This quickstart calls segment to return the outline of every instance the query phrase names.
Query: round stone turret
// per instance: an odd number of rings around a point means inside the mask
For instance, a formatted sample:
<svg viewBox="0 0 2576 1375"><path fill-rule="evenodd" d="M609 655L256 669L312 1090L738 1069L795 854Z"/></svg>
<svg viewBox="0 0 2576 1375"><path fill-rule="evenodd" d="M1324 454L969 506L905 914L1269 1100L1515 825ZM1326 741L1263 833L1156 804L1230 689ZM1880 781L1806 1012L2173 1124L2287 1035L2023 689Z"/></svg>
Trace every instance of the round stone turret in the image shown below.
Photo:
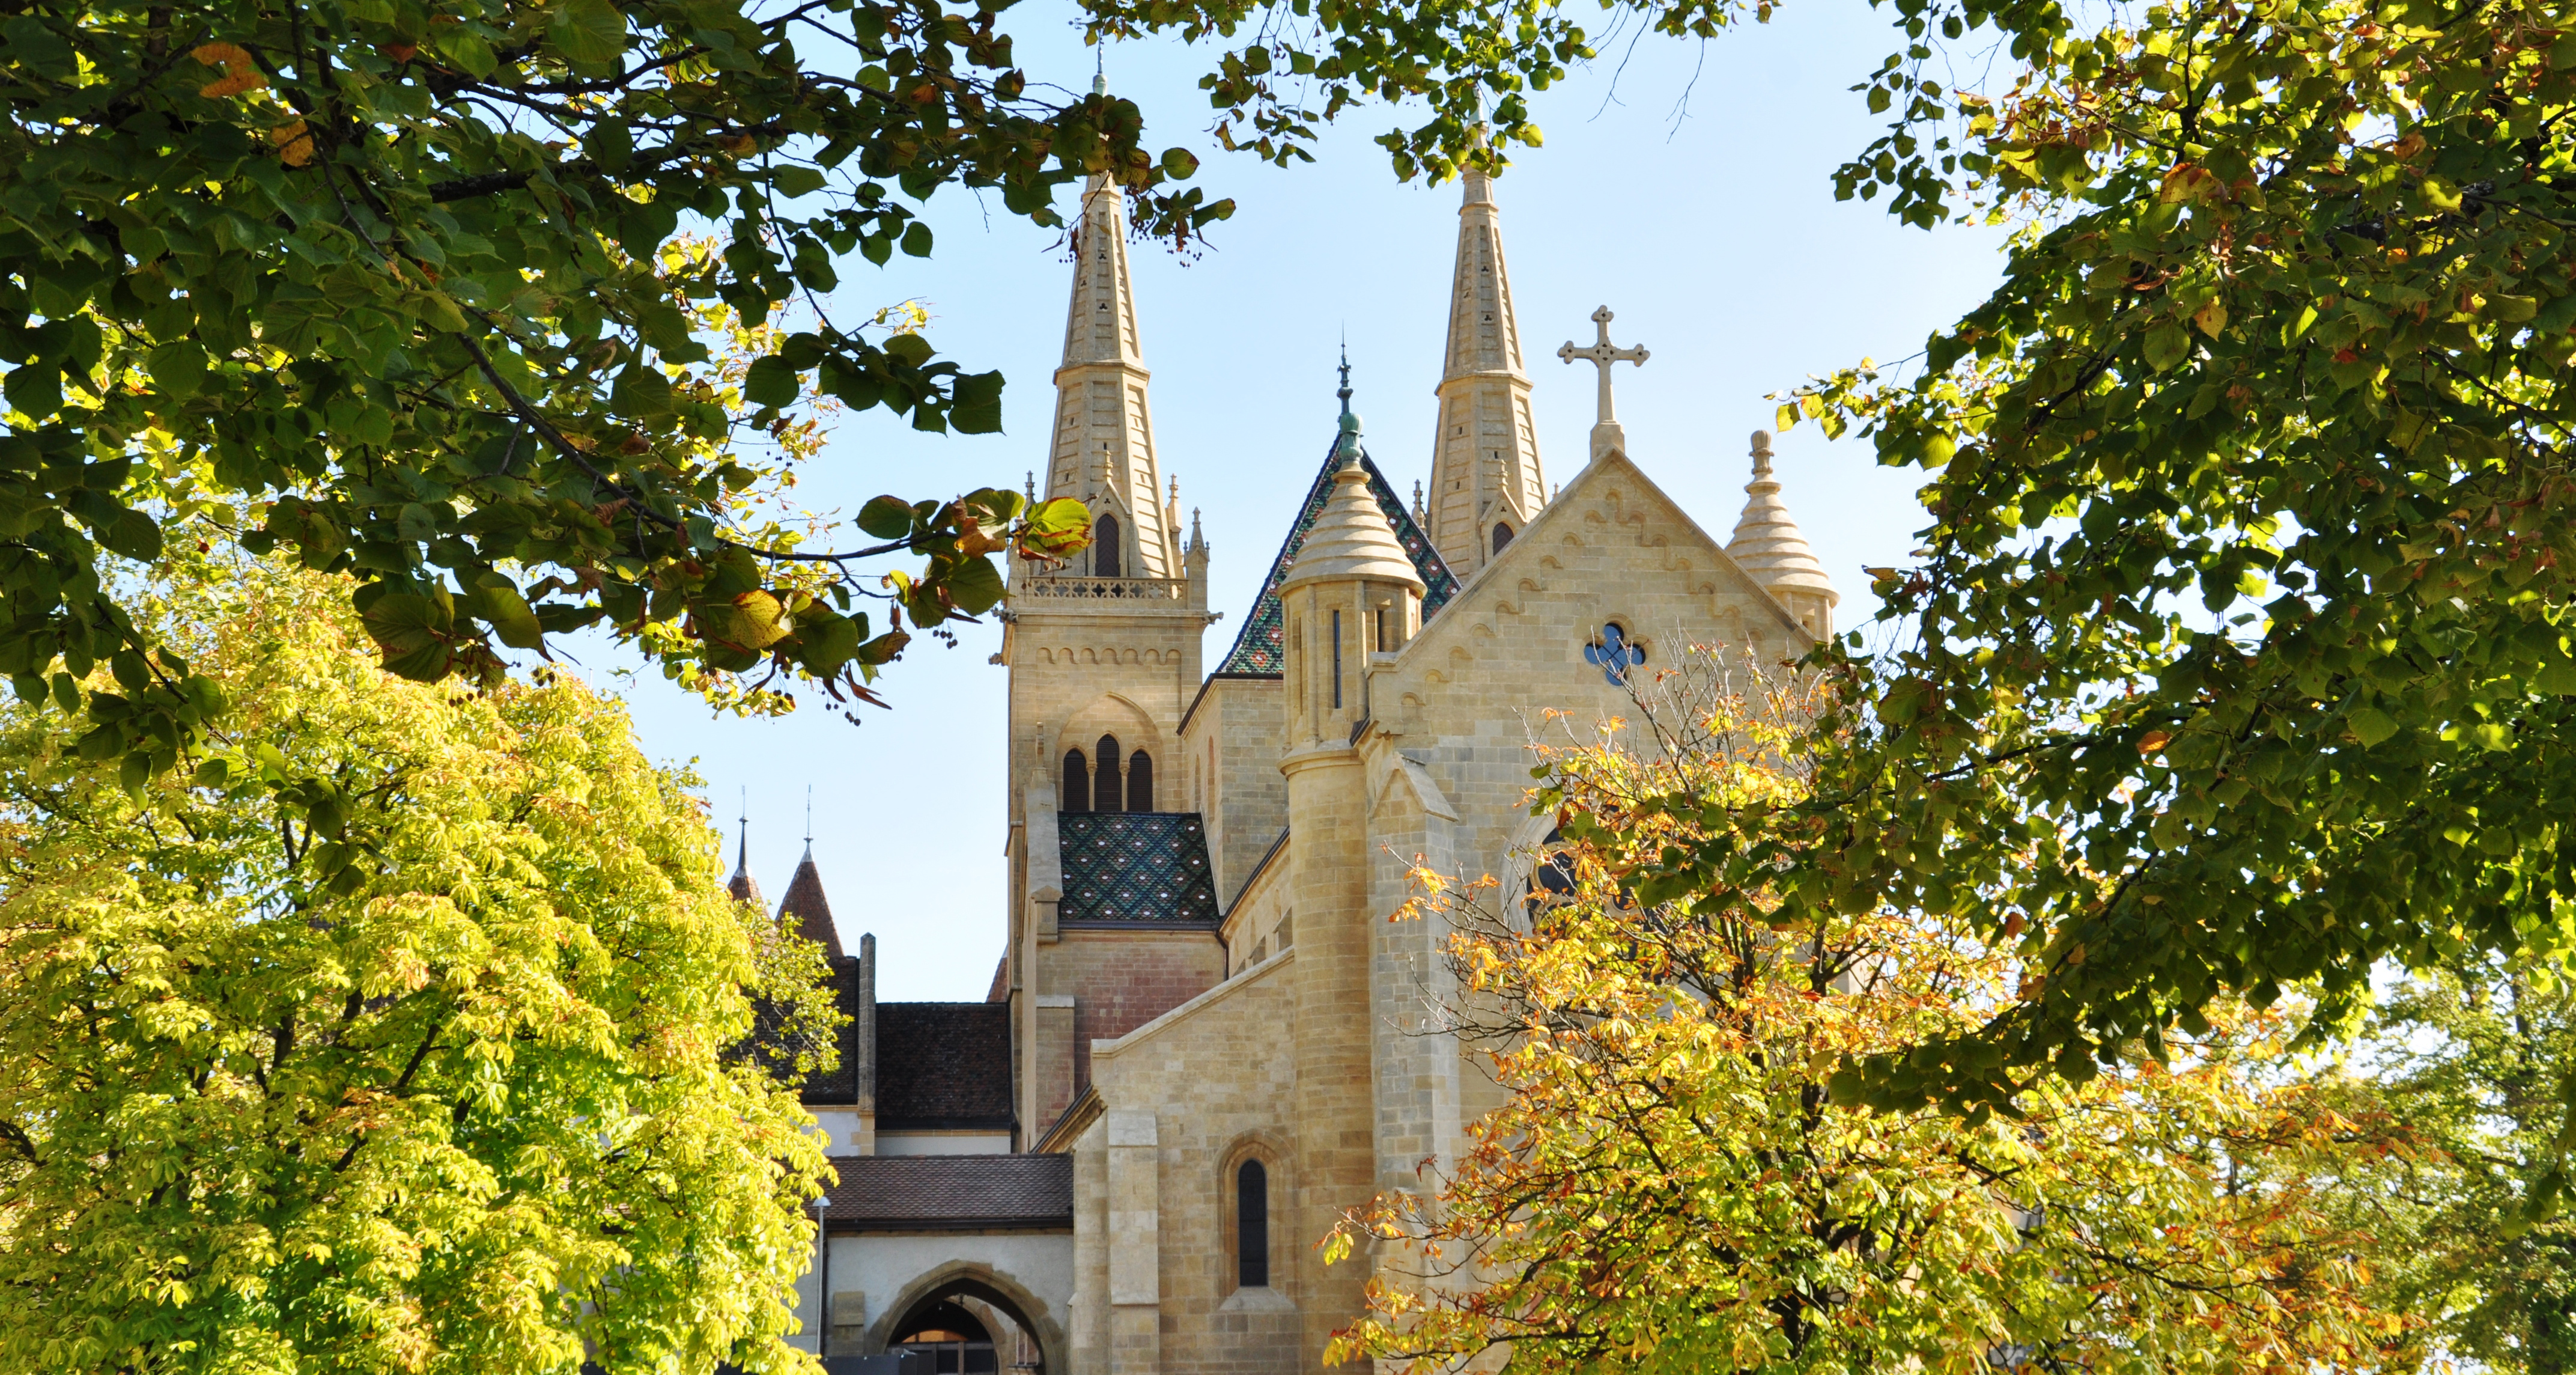
<svg viewBox="0 0 2576 1375"><path fill-rule="evenodd" d="M1753 480L1744 489L1750 497L1725 552L1758 583L1770 591L1813 637L1820 640L1833 634L1832 613L1840 599L1822 565L1780 497L1781 485L1774 477L1769 432L1755 431L1752 435Z"/></svg>
<svg viewBox="0 0 2576 1375"><path fill-rule="evenodd" d="M1357 726L1371 717L1367 675L1374 655L1394 653L1416 632L1425 585L1376 499L1362 457L1359 419L1349 411L1346 399L1335 449L1339 462L1330 491L1279 589L1284 618L1283 673L1288 689L1289 740L1292 750L1310 744L1339 745L1357 740Z"/></svg>

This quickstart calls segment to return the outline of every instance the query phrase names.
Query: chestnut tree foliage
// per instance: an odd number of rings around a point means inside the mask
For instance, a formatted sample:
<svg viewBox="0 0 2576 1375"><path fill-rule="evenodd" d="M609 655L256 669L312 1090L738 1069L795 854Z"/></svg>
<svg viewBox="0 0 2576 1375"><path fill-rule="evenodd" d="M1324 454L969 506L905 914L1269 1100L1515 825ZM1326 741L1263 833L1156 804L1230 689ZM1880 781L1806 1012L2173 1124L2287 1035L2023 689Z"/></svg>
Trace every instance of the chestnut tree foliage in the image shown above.
<svg viewBox="0 0 2576 1375"><path fill-rule="evenodd" d="M2131 1038L2199 1028L2235 992L2264 1005L2292 985L2321 990L2325 1025L2351 1014L2383 961L2421 968L2500 957L2553 966L2576 941L2576 496L2568 364L2576 348L2576 27L2563 7L2478 0L2221 0L2093 10L1902 0L1914 45L1875 77L1870 99L1898 116L1891 135L1841 174L1914 220L1975 209L2019 222L2001 286L1904 369L1824 378L1782 409L1869 433L1883 462L1920 468L1930 520L1912 565L1877 570L1887 654L1847 681L1855 734L1776 853L1815 861L1781 899L1795 913L1920 906L1955 913L1991 939L2018 941L2039 967L2010 1008L1922 1053L1878 1061L1871 1101L2000 1104L2043 1065L2111 1064ZM1735 858L1711 850L1679 858L1671 876L1716 891L1736 885ZM1973 92L1941 84L1973 47L2000 57ZM2545 1209L2563 1178L2550 1170L2531 1198Z"/></svg>
<svg viewBox="0 0 2576 1375"><path fill-rule="evenodd" d="M2089 1080L2039 1079L1993 1112L1873 1111L1834 1092L1850 1061L1968 1032L2014 998L2027 962L1962 921L1886 911L1792 921L1768 896L1644 898L1634 878L1745 814L1799 807L1813 795L1813 747L1781 692L1667 700L1637 732L1544 750L1542 807L1556 812L1559 836L1534 857L1541 883L1500 885L1426 873L1406 918L1448 921L1458 1027L1488 1049L1506 1102L1470 1127L1464 1159L1427 1163L1423 1191L1389 1196L1345 1221L1333 1248L1373 1260L1367 1312L1335 1348L1426 1373L1504 1349L1514 1370L1729 1372L2202 1372L2411 1369L2421 1354L2408 1316L2375 1300L2378 1228L2356 1183L2403 1141L2351 1086L2288 1076L2280 1045L2294 1023L2233 1001L2215 1007L2203 1032L2150 1050L2136 1043Z"/></svg>
<svg viewBox="0 0 2576 1375"><path fill-rule="evenodd" d="M1232 210L1193 188L1187 151L1149 152L1132 102L1036 82L1016 64L1002 0L944 8L935 0L223 0L91 5L31 0L0 10L0 395L0 669L23 700L81 712L93 667L118 664L119 701L91 717L90 756L121 759L131 781L177 764L209 725L207 687L153 654L122 586L133 567L210 526L356 579L354 596L388 668L421 681L497 678L509 650L542 653L548 636L603 623L674 675L737 707L778 709L798 683L849 700L919 631L988 610L1003 592L996 556L1062 557L1086 539L1082 509L963 480L869 503L849 529L760 516L788 460L765 445L815 402L888 410L925 430L997 430L1001 376L938 356L920 331L827 298L850 268L933 251L918 205L952 187L1038 226L1061 226L1060 191L1093 176L1131 192L1139 234L1181 244ZM1532 0L1308 16L1309 27L1351 36L1319 76L1342 99L1434 90L1441 105L1425 146L1462 149L1478 86L1549 79L1578 45L1492 45ZM1242 16L1186 6L1101 17L1093 36L1238 25ZM745 368L710 357L728 328L759 345ZM1312 136L1312 123L1273 113L1279 155ZM1239 100L1259 115L1279 96L1254 90Z"/></svg>
<svg viewBox="0 0 2576 1375"><path fill-rule="evenodd" d="M348 580L227 555L125 590L139 627L228 704L196 770L164 772L129 791L117 762L85 758L59 712L0 709L0 1195L0 1361L12 1369L90 1372L517 1372L632 1371L811 1368L788 1346L790 1286L813 1254L808 1199L827 1170L792 1088L738 1054L760 998L797 1042L830 1044L818 953L724 893L716 838L680 776L647 764L622 710L569 680L510 684L482 694L388 676L348 605Z"/></svg>

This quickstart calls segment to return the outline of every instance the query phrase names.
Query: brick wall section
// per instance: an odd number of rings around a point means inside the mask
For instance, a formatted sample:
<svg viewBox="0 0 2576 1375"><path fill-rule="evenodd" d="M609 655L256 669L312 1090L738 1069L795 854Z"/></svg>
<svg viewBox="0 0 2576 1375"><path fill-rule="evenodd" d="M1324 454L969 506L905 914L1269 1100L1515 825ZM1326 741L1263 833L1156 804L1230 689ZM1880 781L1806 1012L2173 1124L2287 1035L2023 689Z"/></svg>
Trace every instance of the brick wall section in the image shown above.
<svg viewBox="0 0 2576 1375"><path fill-rule="evenodd" d="M1074 1095L1091 1082L1091 1042L1122 1036L1217 984L1225 976L1223 947L1208 928L1154 929L1141 926L1136 929L1067 928L1056 945L1047 948L1044 994L1070 994L1074 1000L1072 1023Z"/></svg>

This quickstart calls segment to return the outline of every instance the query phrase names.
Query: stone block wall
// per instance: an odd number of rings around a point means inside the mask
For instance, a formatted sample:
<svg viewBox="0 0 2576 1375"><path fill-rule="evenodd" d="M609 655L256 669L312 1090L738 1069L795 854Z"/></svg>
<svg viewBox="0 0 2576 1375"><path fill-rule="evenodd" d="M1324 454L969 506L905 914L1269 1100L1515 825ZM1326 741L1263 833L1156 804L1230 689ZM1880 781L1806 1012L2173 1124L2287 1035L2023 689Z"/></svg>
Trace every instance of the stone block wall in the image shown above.
<svg viewBox="0 0 2576 1375"><path fill-rule="evenodd" d="M1203 814L1220 908L1229 911L1239 901L1241 890L1286 823L1286 797L1278 762L1281 745L1282 684L1278 678L1221 677L1208 680L1182 727L1181 753L1187 761L1193 809Z"/></svg>
<svg viewBox="0 0 2576 1375"><path fill-rule="evenodd" d="M1104 1238L1103 1246L1077 1250L1075 1375L1132 1375L1141 1371L1187 1372L1191 1375L1285 1375L1316 1368L1318 1352L1301 1347L1300 1310L1316 1264L1312 1238L1294 1229L1284 1203L1295 1187L1292 959L1281 955L1207 993L1172 1018L1093 1049L1094 1075L1107 1112L1075 1145L1077 1231ZM1271 1190L1271 1284L1265 1292L1238 1290L1232 1245L1233 1167L1250 1154L1263 1159ZM1140 1166L1151 1160L1150 1192ZM1139 1228L1148 1205L1155 1225Z"/></svg>

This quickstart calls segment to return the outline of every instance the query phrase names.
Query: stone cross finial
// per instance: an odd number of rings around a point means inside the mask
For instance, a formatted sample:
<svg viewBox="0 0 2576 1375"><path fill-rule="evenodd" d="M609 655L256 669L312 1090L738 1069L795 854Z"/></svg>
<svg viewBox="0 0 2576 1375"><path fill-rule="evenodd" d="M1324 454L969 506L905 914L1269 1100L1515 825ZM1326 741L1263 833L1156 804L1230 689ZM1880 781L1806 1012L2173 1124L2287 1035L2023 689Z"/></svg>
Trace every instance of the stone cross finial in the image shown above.
<svg viewBox="0 0 2576 1375"><path fill-rule="evenodd" d="M1643 346L1617 347L1611 343L1608 326L1614 315L1605 304L1590 315L1596 325L1597 341L1589 347L1579 347L1570 340L1561 346L1558 355L1568 365L1580 358L1596 363L1598 385L1597 418L1592 434L1592 456L1597 457L1612 448L1624 448L1624 433L1615 416L1611 372L1614 362L1625 361L1641 366L1650 356Z"/></svg>

